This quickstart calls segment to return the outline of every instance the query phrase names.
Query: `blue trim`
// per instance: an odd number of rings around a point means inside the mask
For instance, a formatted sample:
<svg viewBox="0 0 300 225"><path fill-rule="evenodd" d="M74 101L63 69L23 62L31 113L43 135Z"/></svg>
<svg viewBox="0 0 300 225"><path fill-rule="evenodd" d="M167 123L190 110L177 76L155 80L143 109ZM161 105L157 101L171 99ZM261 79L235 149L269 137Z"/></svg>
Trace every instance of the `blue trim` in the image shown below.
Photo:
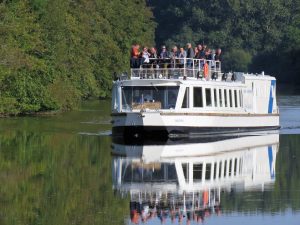
<svg viewBox="0 0 300 225"><path fill-rule="evenodd" d="M271 179L274 179L275 177L275 172L272 167L273 161L273 155L272 146L268 146L268 155L269 161L270 175Z"/></svg>
<svg viewBox="0 0 300 225"><path fill-rule="evenodd" d="M271 114L272 114L273 108L273 101L274 97L272 95L272 90L274 86L275 88L276 80L271 80L270 93L269 98L268 113Z"/></svg>

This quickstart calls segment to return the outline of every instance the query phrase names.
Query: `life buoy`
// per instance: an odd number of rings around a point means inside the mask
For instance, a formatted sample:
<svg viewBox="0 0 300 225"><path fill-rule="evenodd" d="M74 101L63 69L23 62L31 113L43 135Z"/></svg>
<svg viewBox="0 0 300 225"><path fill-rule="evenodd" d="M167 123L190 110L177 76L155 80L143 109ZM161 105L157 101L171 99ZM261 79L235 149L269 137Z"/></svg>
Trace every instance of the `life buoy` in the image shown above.
<svg viewBox="0 0 300 225"><path fill-rule="evenodd" d="M207 78L209 73L209 69L207 61L204 65L203 72L205 78Z"/></svg>

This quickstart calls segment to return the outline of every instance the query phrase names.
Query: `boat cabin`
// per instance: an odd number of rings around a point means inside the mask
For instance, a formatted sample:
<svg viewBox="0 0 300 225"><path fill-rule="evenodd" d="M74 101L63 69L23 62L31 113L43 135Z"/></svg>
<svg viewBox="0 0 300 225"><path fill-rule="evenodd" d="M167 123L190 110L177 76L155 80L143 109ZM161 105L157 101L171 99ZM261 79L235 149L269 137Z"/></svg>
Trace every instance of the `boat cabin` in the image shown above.
<svg viewBox="0 0 300 225"><path fill-rule="evenodd" d="M206 60L209 65L209 73L204 77L200 61L194 60L192 68L169 68L165 69L155 68L150 68L132 69L130 77L122 76L114 82L112 96L112 112L131 112L150 111L170 112L174 111L183 112L211 112L216 113L220 112L241 113L258 113L265 114L278 113L276 98L276 82L275 78L264 74L230 73L221 73L221 62L216 67L216 62Z"/></svg>

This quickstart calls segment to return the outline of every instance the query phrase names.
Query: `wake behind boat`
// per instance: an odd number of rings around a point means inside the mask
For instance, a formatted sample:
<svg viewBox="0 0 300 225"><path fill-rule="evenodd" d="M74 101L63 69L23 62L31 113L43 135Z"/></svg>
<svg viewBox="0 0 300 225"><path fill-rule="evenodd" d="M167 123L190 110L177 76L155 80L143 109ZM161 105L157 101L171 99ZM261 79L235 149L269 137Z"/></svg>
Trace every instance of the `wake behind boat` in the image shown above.
<svg viewBox="0 0 300 225"><path fill-rule="evenodd" d="M139 68L131 69L131 75L124 74L116 79L113 84L112 97L112 117L113 135L119 135L129 137L160 137L173 135L214 134L279 129L279 111L276 99L276 78L265 74L231 73L221 73L221 62L212 60L193 59L184 58L185 62L192 62L190 67L187 63L183 63L183 68Z"/></svg>

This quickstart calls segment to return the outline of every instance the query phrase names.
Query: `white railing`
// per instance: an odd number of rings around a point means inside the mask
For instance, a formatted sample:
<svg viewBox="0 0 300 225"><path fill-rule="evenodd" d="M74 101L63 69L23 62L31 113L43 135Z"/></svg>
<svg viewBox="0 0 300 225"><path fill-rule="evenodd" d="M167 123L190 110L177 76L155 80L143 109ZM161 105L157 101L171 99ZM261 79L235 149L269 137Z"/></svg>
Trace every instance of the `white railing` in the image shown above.
<svg viewBox="0 0 300 225"><path fill-rule="evenodd" d="M131 68L131 78L146 79L168 79L172 78L174 79L182 77L183 78L191 77L196 78L209 80L210 79L216 79L216 73L218 76L221 71L221 63L220 61L200 59L186 58L177 58L157 59L151 58L150 63L146 63L142 64L139 68Z"/></svg>

